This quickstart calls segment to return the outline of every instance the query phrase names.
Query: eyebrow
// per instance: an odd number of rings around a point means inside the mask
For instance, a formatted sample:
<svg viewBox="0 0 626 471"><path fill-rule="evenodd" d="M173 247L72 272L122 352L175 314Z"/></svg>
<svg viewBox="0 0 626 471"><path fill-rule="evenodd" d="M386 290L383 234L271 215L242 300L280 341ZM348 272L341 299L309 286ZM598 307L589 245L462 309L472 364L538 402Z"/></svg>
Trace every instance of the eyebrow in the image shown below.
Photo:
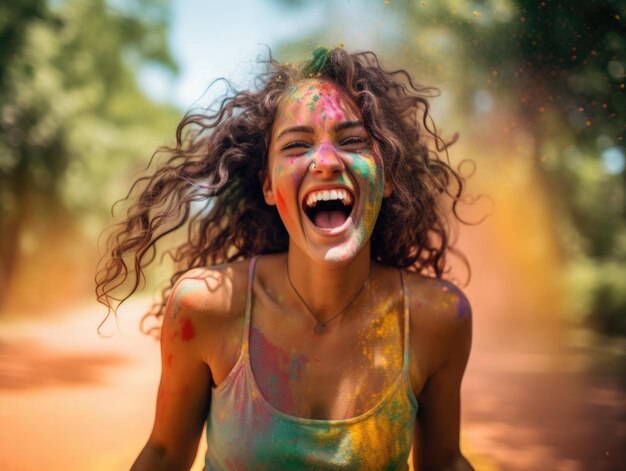
<svg viewBox="0 0 626 471"><path fill-rule="evenodd" d="M313 134L314 132L312 127L308 126L294 126L285 129L279 133L277 139L279 139L283 136L288 133L301 132Z"/></svg>
<svg viewBox="0 0 626 471"><path fill-rule="evenodd" d="M277 139L279 139L286 134L291 133L308 133L313 134L314 132L313 128L309 126L294 126L285 129L279 133ZM359 121L344 121L337 125L335 129L336 132L351 128L358 127L364 127L363 123Z"/></svg>
<svg viewBox="0 0 626 471"><path fill-rule="evenodd" d="M357 127L364 127L363 123L359 121L344 121L336 126L335 131L343 131L341 130Z"/></svg>

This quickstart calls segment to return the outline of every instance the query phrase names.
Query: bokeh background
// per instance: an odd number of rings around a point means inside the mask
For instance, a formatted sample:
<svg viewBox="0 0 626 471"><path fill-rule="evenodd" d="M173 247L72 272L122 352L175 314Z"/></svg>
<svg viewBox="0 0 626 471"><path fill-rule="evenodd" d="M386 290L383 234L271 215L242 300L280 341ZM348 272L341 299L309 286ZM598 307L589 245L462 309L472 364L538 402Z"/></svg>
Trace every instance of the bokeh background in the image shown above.
<svg viewBox="0 0 626 471"><path fill-rule="evenodd" d="M139 332L138 323L167 274L167 268L151 270L145 289L120 309L118 324L113 318L103 326L107 339L96 332L107 311L93 300L99 235L112 221L110 206L124 195L158 146L173 142L175 126L188 108L207 105L225 89L219 84L208 87L218 77L230 78L238 88L250 86L269 45L275 58L289 62L304 60L317 45L374 50L388 69L407 68L419 84L437 86L442 94L432 102L436 124L446 138L458 132L461 140L450 149L450 158L468 178L468 196L460 210L464 219L475 224L459 226L458 246L469 259L473 275L464 288L474 308L474 345L463 388L462 449L478 470L626 470L626 290L625 135L626 3L619 1L440 0L436 1L364 0L261 0L255 1L175 0L0 0L0 444L0 470L104 470L127 469L147 439L153 415L159 371L158 344ZM463 284L468 276L461 263L452 259L452 276Z"/></svg>

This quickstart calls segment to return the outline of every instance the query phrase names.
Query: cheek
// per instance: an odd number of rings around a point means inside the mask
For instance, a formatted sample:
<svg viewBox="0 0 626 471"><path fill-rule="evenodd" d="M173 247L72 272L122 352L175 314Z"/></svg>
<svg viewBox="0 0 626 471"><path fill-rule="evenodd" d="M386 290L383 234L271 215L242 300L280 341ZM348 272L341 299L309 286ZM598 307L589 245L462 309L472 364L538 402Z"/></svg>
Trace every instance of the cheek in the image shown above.
<svg viewBox="0 0 626 471"><path fill-rule="evenodd" d="M278 189L277 189L275 195L276 193L276 204L279 214L283 215L283 217L287 217L287 210L285 201L283 196L280 190Z"/></svg>
<svg viewBox="0 0 626 471"><path fill-rule="evenodd" d="M356 155L353 161L353 168L356 176L366 185L363 187L367 189L367 193L368 202L371 202L381 195L384 185L382 160L375 154L368 154L366 155Z"/></svg>
<svg viewBox="0 0 626 471"><path fill-rule="evenodd" d="M375 155L370 154L367 156L363 155L359 155L355 158L353 166L356 177L360 179L363 192L364 209L363 218L363 224L361 229L363 237L372 233L378 217L379 211L383 196L383 186L384 188L382 160Z"/></svg>
<svg viewBox="0 0 626 471"><path fill-rule="evenodd" d="M309 159L301 157L296 157L292 158L287 158L283 159L274 166L273 178L275 189L280 190L285 198L288 198L289 193L297 190L305 175L307 168L310 163Z"/></svg>
<svg viewBox="0 0 626 471"><path fill-rule="evenodd" d="M274 186L274 193L278 212L286 225L293 221L289 214L289 205L292 201L294 205L298 205L298 190L306 172L306 159L297 158L285 159L274 166L273 178Z"/></svg>
<svg viewBox="0 0 626 471"><path fill-rule="evenodd" d="M280 188L276 188L275 191L276 208L285 226L290 226L293 222L291 217L288 211L287 207L283 193Z"/></svg>

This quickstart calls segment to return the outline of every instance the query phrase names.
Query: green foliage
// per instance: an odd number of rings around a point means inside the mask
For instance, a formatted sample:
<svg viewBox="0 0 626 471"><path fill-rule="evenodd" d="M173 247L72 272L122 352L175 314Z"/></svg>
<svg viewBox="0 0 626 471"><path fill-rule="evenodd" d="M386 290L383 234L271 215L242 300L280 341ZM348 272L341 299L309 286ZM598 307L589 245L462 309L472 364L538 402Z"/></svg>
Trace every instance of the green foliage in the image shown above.
<svg viewBox="0 0 626 471"><path fill-rule="evenodd" d="M626 270L622 267L617 267L609 272L603 271L602 276L598 277L597 285L594 286L593 301L590 313L590 321L595 327L608 334L622 333L626 333L626 281Z"/></svg>
<svg viewBox="0 0 626 471"><path fill-rule="evenodd" d="M613 335L626 332L626 271L625 264L613 261L600 261L588 258L579 258L571 261L568 265L567 285L572 295L569 300L569 307L571 313L580 323L588 325L606 334Z"/></svg>
<svg viewBox="0 0 626 471"><path fill-rule="evenodd" d="M0 287L5 287L28 247L38 246L24 240L45 240L61 220L68 221L72 215L93 234L98 230L97 218L107 212L113 199L123 191L115 183L125 182L134 162L149 155L157 145L164 144L163 136L172 130L177 118L176 110L154 104L139 91L135 79L138 69L148 61L158 63L175 73L176 67L166 45L168 18L167 4L160 0L135 0L115 9L104 0L66 0L49 4L44 1L30 0L16 6L0 5L0 36L3 40L0 59ZM0 288L0 305L3 294Z"/></svg>
<svg viewBox="0 0 626 471"><path fill-rule="evenodd" d="M593 0L582 2L567 2L524 0L495 0L475 1L445 0L440 2L390 2L390 11L403 17L409 30L420 33L410 36L409 44L399 43L400 50L412 62L430 71L433 78L449 83L455 76L463 79L453 83L468 108L472 103L473 91L484 88L504 102L518 109L527 126L541 141L545 140L542 132L547 120L557 116L560 133L568 134L575 145L584 150L594 149L598 136L606 136L615 143L622 143L626 135L623 118L626 114L626 101L624 97L624 69L626 65L626 4L618 0Z"/></svg>
<svg viewBox="0 0 626 471"><path fill-rule="evenodd" d="M45 0L26 0L18 2L5 1L0 2L0 43L2 46L0 49L0 87L4 87L6 72L9 64L20 51L22 49L26 34L28 24L35 19L43 19L47 12Z"/></svg>

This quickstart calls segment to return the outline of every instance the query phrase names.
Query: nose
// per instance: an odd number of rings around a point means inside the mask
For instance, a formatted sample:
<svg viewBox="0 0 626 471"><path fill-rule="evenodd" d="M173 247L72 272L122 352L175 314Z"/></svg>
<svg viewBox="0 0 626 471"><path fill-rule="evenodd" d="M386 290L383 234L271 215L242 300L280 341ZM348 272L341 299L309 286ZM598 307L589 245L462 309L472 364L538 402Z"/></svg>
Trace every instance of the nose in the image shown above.
<svg viewBox="0 0 626 471"><path fill-rule="evenodd" d="M313 155L313 160L310 165L310 171L315 174L325 177L333 176L337 173L341 173L346 168L336 148L331 143L322 143Z"/></svg>

